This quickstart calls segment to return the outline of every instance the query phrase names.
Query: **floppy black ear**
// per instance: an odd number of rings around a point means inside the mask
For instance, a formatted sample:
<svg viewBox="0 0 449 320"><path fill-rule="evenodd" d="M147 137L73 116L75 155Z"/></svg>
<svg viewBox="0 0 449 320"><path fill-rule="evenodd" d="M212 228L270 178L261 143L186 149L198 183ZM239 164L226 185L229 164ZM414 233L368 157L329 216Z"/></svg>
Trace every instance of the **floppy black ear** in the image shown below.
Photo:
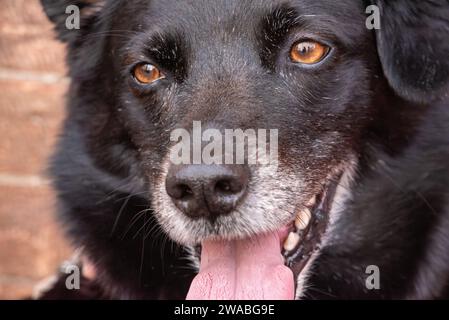
<svg viewBox="0 0 449 320"><path fill-rule="evenodd" d="M55 24L55 29L60 40L66 42L70 43L76 39L93 21L105 4L106 0L41 0L41 2L45 12L50 20ZM77 15L79 16L79 21L76 21Z"/></svg>
<svg viewBox="0 0 449 320"><path fill-rule="evenodd" d="M428 103L437 98L448 94L449 70L449 0L373 0L373 4L377 5L380 10L380 29L376 30L377 46L384 73L391 86L399 95L408 100L420 103Z"/></svg>

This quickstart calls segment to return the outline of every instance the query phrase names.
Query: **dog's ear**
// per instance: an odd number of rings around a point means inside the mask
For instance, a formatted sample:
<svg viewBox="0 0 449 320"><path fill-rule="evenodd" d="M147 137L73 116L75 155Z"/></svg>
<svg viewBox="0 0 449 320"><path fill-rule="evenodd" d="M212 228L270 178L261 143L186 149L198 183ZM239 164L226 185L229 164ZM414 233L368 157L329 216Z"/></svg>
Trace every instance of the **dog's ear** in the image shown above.
<svg viewBox="0 0 449 320"><path fill-rule="evenodd" d="M103 8L106 0L41 0L41 2L45 12L50 20L54 23L56 32L60 40L65 42L72 43L81 32L85 31Z"/></svg>
<svg viewBox="0 0 449 320"><path fill-rule="evenodd" d="M412 1L408 0L372 0L373 4L378 5L380 16L380 27L376 32L378 52L384 73L392 88L402 97L413 102L428 103L441 96L448 93L449 71L449 0Z"/></svg>

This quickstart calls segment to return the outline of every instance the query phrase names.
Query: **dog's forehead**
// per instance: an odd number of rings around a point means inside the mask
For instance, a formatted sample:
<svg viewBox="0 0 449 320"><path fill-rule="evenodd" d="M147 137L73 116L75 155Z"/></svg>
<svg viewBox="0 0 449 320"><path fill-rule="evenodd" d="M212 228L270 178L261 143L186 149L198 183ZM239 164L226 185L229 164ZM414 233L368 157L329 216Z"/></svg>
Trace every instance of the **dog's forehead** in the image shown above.
<svg viewBox="0 0 449 320"><path fill-rule="evenodd" d="M362 0L343 0L339 1L309 0L217 0L213 1L205 0L190 0L186 1L170 0L154 0L146 2L148 18L147 22L150 27L156 25L163 29L163 27L180 29L185 32L200 34L204 33L210 36L211 32L234 33L246 33L257 28L262 19L280 7L291 8L300 16L321 20L323 24L327 23L332 24L339 28L338 24L344 24L349 20L354 21L358 14L361 18L364 11ZM331 21L325 17L334 17L337 19Z"/></svg>

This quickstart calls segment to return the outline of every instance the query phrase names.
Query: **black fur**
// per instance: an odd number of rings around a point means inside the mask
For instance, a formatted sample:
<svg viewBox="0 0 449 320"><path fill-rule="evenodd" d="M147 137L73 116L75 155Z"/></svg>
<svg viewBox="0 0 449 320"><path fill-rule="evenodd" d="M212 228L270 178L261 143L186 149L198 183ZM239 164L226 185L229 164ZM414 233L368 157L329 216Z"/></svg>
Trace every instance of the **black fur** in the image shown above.
<svg viewBox="0 0 449 320"><path fill-rule="evenodd" d="M447 45L448 25L448 11L449 2L444 0L414 1L399 0L387 2L383 1L373 1L380 7L382 28L377 33L378 48L384 71L392 87L404 98L422 102L430 102L437 97L447 94L447 84L449 77L449 60L445 57L449 56L449 49Z"/></svg>
<svg viewBox="0 0 449 320"><path fill-rule="evenodd" d="M65 8L71 0L43 1L44 9L55 24L59 38L69 44L68 61L72 82L68 96L68 116L51 169L61 204L60 217L75 245L81 247L97 268L99 281L108 298L184 298L195 271L189 267L186 250L168 238L155 220L151 199L169 143L169 132L174 128L188 126L195 120L212 123L222 128L280 128L279 136L281 168L290 168L302 173L310 185L307 194L314 194L330 168L350 154L356 155L358 163L352 195L332 236L333 244L325 248L312 267L305 298L449 298L449 233L445 232L449 227L449 99L448 95L449 55L449 0L412 1L374 1L381 9L381 29L375 32L365 28L365 2L361 0L330 1L318 0L260 1L154 1L142 0L76 1L82 8L82 29L65 30ZM318 68L299 68L284 58L293 42L299 38L312 36L333 46L330 55ZM130 68L140 61L142 57L160 67L168 77L155 86L143 89L135 86L130 76ZM381 290L366 290L365 267L371 264L379 265L381 272ZM320 138L322 145L313 144Z"/></svg>

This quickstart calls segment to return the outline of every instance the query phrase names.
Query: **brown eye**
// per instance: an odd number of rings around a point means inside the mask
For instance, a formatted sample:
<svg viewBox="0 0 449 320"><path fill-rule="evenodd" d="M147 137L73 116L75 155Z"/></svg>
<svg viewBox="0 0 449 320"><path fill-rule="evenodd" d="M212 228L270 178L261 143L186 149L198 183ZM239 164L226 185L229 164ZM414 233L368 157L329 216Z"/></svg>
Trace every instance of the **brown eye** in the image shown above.
<svg viewBox="0 0 449 320"><path fill-rule="evenodd" d="M141 84L150 84L156 81L165 77L160 71L160 70L153 65L151 64L145 63L141 63L134 67L134 68L132 72L134 79Z"/></svg>
<svg viewBox="0 0 449 320"><path fill-rule="evenodd" d="M292 61L297 63L308 64L308 65L317 63L324 59L328 53L330 49L329 47L314 41L307 40L305 41L301 41L294 44L290 52L290 57Z"/></svg>

